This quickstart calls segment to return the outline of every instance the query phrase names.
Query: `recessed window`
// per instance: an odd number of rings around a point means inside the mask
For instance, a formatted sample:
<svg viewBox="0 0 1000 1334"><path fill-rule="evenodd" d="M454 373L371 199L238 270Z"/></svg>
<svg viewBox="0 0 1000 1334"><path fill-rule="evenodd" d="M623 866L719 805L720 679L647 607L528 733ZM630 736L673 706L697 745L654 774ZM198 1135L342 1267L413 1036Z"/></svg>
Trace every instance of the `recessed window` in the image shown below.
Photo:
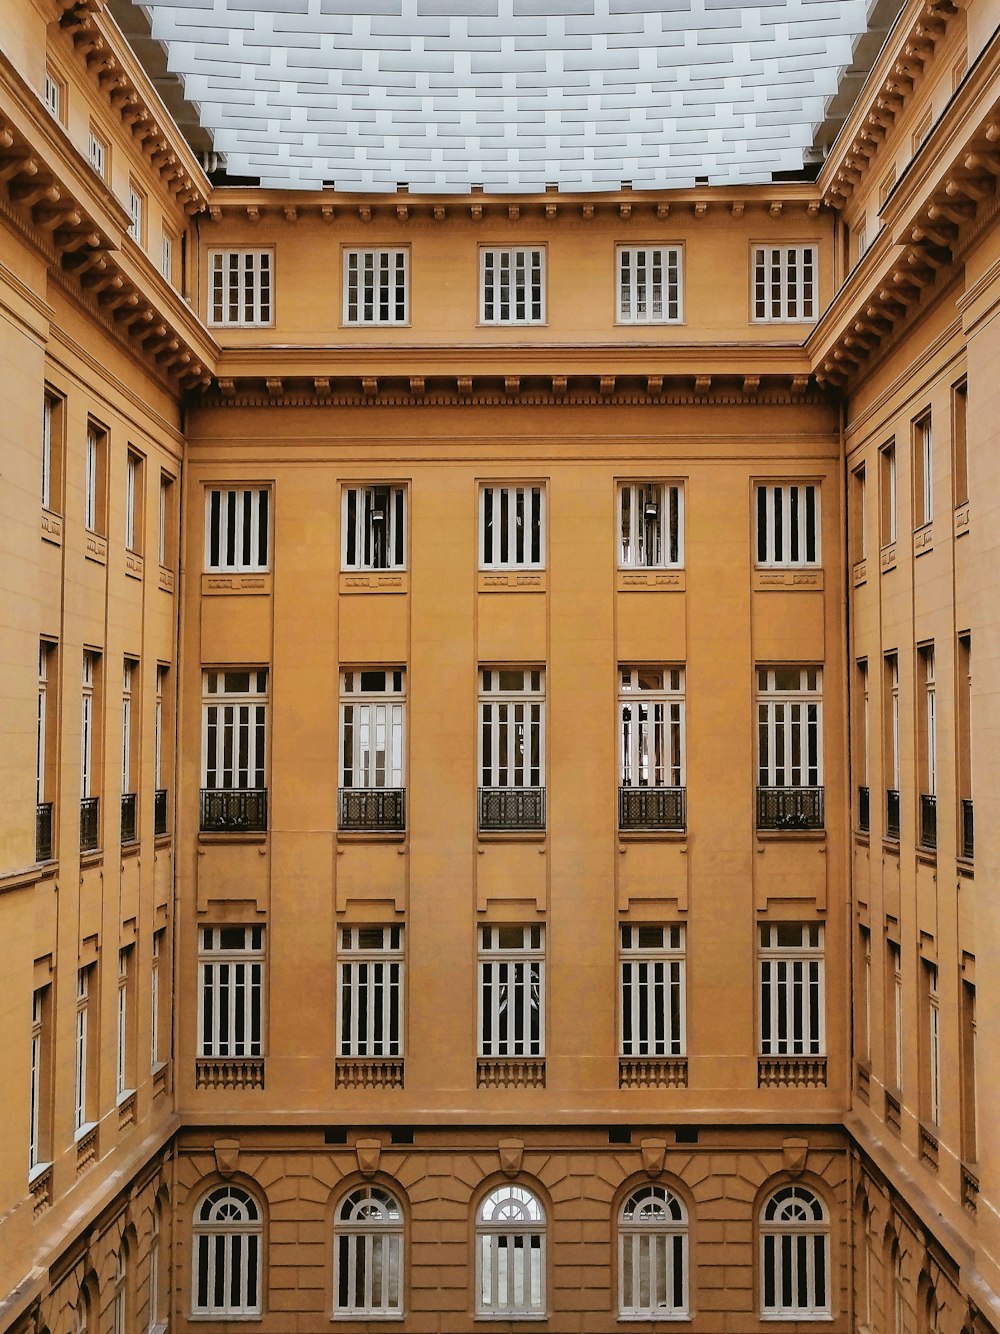
<svg viewBox="0 0 1000 1334"><path fill-rule="evenodd" d="M128 231L129 236L138 244L143 245L145 240L146 196L133 181L130 181L128 196L128 209L130 220Z"/></svg>
<svg viewBox="0 0 1000 1334"><path fill-rule="evenodd" d="M967 503L969 499L968 474L968 448L967 429L968 407L968 382L964 378L952 387L953 476L954 496L955 507Z"/></svg>
<svg viewBox="0 0 1000 1334"><path fill-rule="evenodd" d="M821 559L820 546L819 487L812 484L782 483L778 484L758 484L756 488L756 561L759 566L772 568L817 565Z"/></svg>
<svg viewBox="0 0 1000 1334"><path fill-rule="evenodd" d="M657 324L677 322L682 320L681 247L632 247L620 246L618 250L618 322L622 324Z"/></svg>
<svg viewBox="0 0 1000 1334"><path fill-rule="evenodd" d="M914 487L914 527L920 527L931 522L933 517L933 447L931 415L928 411L913 423L912 448Z"/></svg>
<svg viewBox="0 0 1000 1334"><path fill-rule="evenodd" d="M125 544L128 551L141 554L143 547L142 536L143 532L144 468L144 459L138 452L128 449L126 463Z"/></svg>
<svg viewBox="0 0 1000 1334"><path fill-rule="evenodd" d="M196 1207L193 1224L192 1293L192 1314L218 1316L259 1316L261 1312L261 1253L263 1225L260 1208L252 1195L240 1186L226 1185L212 1190Z"/></svg>
<svg viewBox="0 0 1000 1334"><path fill-rule="evenodd" d="M546 1299L545 1268L545 1214L536 1196L524 1186L505 1184L489 1192L478 1206L476 1222L476 1315L503 1318L544 1315Z"/></svg>
<svg viewBox="0 0 1000 1334"><path fill-rule="evenodd" d="M757 677L758 766L757 829L793 830L823 827L822 704L822 674L819 668L782 665L758 668Z"/></svg>
<svg viewBox="0 0 1000 1334"><path fill-rule="evenodd" d="M644 1185L630 1193L623 1204L619 1219L619 1315L626 1319L677 1319L687 1316L687 1215L683 1204L668 1188L657 1185Z"/></svg>
<svg viewBox="0 0 1000 1334"><path fill-rule="evenodd" d="M485 1058L524 1059L544 1056L544 932L542 926L504 926L480 927L479 969L479 1056Z"/></svg>
<svg viewBox="0 0 1000 1334"><path fill-rule="evenodd" d="M823 927L817 924L778 923L761 926L759 930L760 1004L760 1052L762 1056L791 1057L823 1055L825 1049Z"/></svg>
<svg viewBox="0 0 1000 1334"><path fill-rule="evenodd" d="M621 1016L620 1055L627 1059L679 1057L685 1055L685 962L683 926L641 925L623 924L620 929Z"/></svg>
<svg viewBox="0 0 1000 1334"><path fill-rule="evenodd" d="M405 248L393 249L365 248L344 251L344 284L343 319L345 324L360 325L400 325L408 323L408 252Z"/></svg>
<svg viewBox="0 0 1000 1334"><path fill-rule="evenodd" d="M399 926L375 926L371 927L345 927L340 932L339 976L340 997L338 1054L341 1058L375 1060L400 1059L403 1055L403 928Z"/></svg>
<svg viewBox="0 0 1000 1334"><path fill-rule="evenodd" d="M267 570L269 566L269 490L265 488L247 489L211 489L206 492L206 536L205 567L206 571L227 571L242 572Z"/></svg>
<svg viewBox="0 0 1000 1334"><path fill-rule="evenodd" d="M209 301L209 324L234 327L266 327L273 322L272 299L273 256L270 250L209 251L208 259L210 280Z"/></svg>
<svg viewBox="0 0 1000 1334"><path fill-rule="evenodd" d="M169 233L163 232L161 240L161 258L160 265L162 274L168 282L172 282L173 275L174 239Z"/></svg>
<svg viewBox="0 0 1000 1334"><path fill-rule="evenodd" d="M264 953L262 927L227 926L200 929L198 1019L199 1025L198 1052L199 1057L232 1060L261 1057L263 1053Z"/></svg>
<svg viewBox="0 0 1000 1334"><path fill-rule="evenodd" d="M108 447L108 436L104 429L92 422L88 424L85 446L84 473L84 517L87 530L106 537L107 488L106 483Z"/></svg>
<svg viewBox="0 0 1000 1334"><path fill-rule="evenodd" d="M116 1097L120 1102L135 1088L135 1082L132 1055L134 1018L133 1008L134 998L134 945L119 950L119 972L117 993L116 1036L117 1057L116 1066Z"/></svg>
<svg viewBox="0 0 1000 1334"><path fill-rule="evenodd" d="M343 492L342 567L346 570L392 570L405 568L406 550L406 487L398 484L347 485Z"/></svg>
<svg viewBox="0 0 1000 1334"><path fill-rule="evenodd" d="M41 502L44 509L56 513L62 513L62 492L64 445L64 400L55 394L46 391L43 397L41 487Z"/></svg>
<svg viewBox="0 0 1000 1334"><path fill-rule="evenodd" d="M204 672L202 808L202 830L262 830L267 828L267 800L266 771L268 670L255 668L247 670L208 670Z"/></svg>
<svg viewBox="0 0 1000 1334"><path fill-rule="evenodd" d="M484 668L480 675L480 830L544 829L544 673L539 668Z"/></svg>
<svg viewBox="0 0 1000 1334"><path fill-rule="evenodd" d="M352 1191L338 1207L335 1218L334 1269L334 1318L381 1318L402 1316L403 1310L403 1216L399 1203L390 1192L379 1186L366 1185Z"/></svg>
<svg viewBox="0 0 1000 1334"><path fill-rule="evenodd" d="M46 107L52 117L58 121L62 122L65 97L64 84L51 68L46 68L44 84L44 99Z"/></svg>
<svg viewBox="0 0 1000 1334"><path fill-rule="evenodd" d="M158 561L161 566L172 569L175 563L176 529L175 506L175 479L171 474L161 471L159 492L158 535Z"/></svg>
<svg viewBox="0 0 1000 1334"><path fill-rule="evenodd" d="M405 829L405 709L404 672L402 668L378 669L346 669L341 675L341 755L338 829L359 831L400 830Z"/></svg>
<svg viewBox="0 0 1000 1334"><path fill-rule="evenodd" d="M480 253L481 274L480 319L483 324L522 324L543 323L545 319L545 250L541 247L506 247L502 248L481 248Z"/></svg>
<svg viewBox="0 0 1000 1334"><path fill-rule="evenodd" d="M97 174L104 180L108 179L110 160L109 148L105 139L91 128L88 139L88 157L91 165Z"/></svg>
<svg viewBox="0 0 1000 1334"><path fill-rule="evenodd" d="M621 483L618 489L618 568L681 568L684 560L684 489L681 483L657 481Z"/></svg>
<svg viewBox="0 0 1000 1334"><path fill-rule="evenodd" d="M773 1192L765 1202L761 1214L761 1290L762 1316L790 1319L821 1318L830 1316L829 1274L830 1260L829 1222L824 1204L804 1186L786 1185Z"/></svg>
<svg viewBox="0 0 1000 1334"><path fill-rule="evenodd" d="M880 472L880 547L892 545L896 539L896 451L894 442L889 442L879 450Z"/></svg>
<svg viewBox="0 0 1000 1334"><path fill-rule="evenodd" d="M46 985L32 992L29 1100L29 1178L43 1169L51 1160L52 1080L52 1050L51 985Z"/></svg>
<svg viewBox="0 0 1000 1334"><path fill-rule="evenodd" d="M480 488L480 568L484 570L541 568L545 566L544 486L528 484L488 484Z"/></svg>
<svg viewBox="0 0 1000 1334"><path fill-rule="evenodd" d="M97 964L90 964L77 970L77 984L75 1030L74 1127L76 1138L80 1138L93 1124L96 1119L97 1093L97 1062L98 1044L92 1041L91 1024L91 1005L97 1006Z"/></svg>
<svg viewBox="0 0 1000 1334"><path fill-rule="evenodd" d="M753 249L753 318L755 322L795 322L814 321L817 312L816 291L816 248L810 245L800 246L758 246Z"/></svg>

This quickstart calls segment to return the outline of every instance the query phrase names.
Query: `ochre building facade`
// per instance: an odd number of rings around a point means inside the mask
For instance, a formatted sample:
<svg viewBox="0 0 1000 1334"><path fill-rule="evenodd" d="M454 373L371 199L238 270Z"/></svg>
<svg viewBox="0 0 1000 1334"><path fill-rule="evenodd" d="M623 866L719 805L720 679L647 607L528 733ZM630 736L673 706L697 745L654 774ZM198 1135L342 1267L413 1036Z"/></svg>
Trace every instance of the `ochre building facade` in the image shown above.
<svg viewBox="0 0 1000 1334"><path fill-rule="evenodd" d="M995 4L907 3L815 182L653 193L437 196L286 193L211 185L110 16L95 0L8 2L0 7L0 327L8 390L3 421L0 901L3 1144L0 1150L0 1329L55 1334L259 1326L262 1330L548 1328L565 1332L675 1323L708 1334L823 1323L844 1334L983 1334L1000 1326L998 927L989 889L1000 870L998 519L1000 60Z"/></svg>

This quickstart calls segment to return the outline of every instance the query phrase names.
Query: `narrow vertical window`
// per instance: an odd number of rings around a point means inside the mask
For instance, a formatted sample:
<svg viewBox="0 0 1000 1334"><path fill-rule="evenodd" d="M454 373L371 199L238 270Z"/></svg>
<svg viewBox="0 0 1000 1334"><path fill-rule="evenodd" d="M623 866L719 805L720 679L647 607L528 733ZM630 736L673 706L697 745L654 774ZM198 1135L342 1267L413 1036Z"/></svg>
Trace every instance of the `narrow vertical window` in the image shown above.
<svg viewBox="0 0 1000 1334"><path fill-rule="evenodd" d="M620 667L619 672L619 829L684 828L686 824L684 671L679 667Z"/></svg>
<svg viewBox="0 0 1000 1334"><path fill-rule="evenodd" d="M95 990L94 977L96 970L95 964L78 969L75 1028L74 1127L78 1137L90 1127L94 1120L95 1090L93 1049L90 1039L90 1011L92 995Z"/></svg>
<svg viewBox="0 0 1000 1334"><path fill-rule="evenodd" d="M879 453L880 469L880 545L884 548L896 542L896 517L897 509L896 486L896 453L894 441L882 447Z"/></svg>
<svg viewBox="0 0 1000 1334"><path fill-rule="evenodd" d="M106 490L107 432L91 422L88 426L85 450L84 502L85 527L90 531L106 537Z"/></svg>
<svg viewBox="0 0 1000 1334"><path fill-rule="evenodd" d="M158 560L161 567L172 569L175 561L175 519L174 515L175 495L175 487L174 478L166 472L161 472L160 477L158 517Z"/></svg>
<svg viewBox="0 0 1000 1334"><path fill-rule="evenodd" d="M851 545L852 557L855 564L865 560L867 552L866 531L866 468L862 465L851 473Z"/></svg>
<svg viewBox="0 0 1000 1334"><path fill-rule="evenodd" d="M109 154L106 140L92 128L89 133L88 144L88 155L90 163L97 175L106 181L108 177Z"/></svg>
<svg viewBox="0 0 1000 1334"><path fill-rule="evenodd" d="M904 1029L902 961L900 947L896 942L886 941L887 1004L889 1035L891 1039L891 1046L888 1054L891 1062L890 1078L888 1082L897 1093L903 1089L903 1063Z"/></svg>
<svg viewBox="0 0 1000 1334"><path fill-rule="evenodd" d="M405 708L404 673L402 669L354 669L341 673L341 754L339 829L398 830L405 828Z"/></svg>
<svg viewBox="0 0 1000 1334"><path fill-rule="evenodd" d="M756 488L756 558L758 566L781 567L817 565L820 561L819 487L812 484L783 483L778 485L759 484Z"/></svg>
<svg viewBox="0 0 1000 1334"><path fill-rule="evenodd" d="M263 927L236 927L201 928L199 960L199 1029L198 1056L220 1060L234 1060L263 1057L264 952Z"/></svg>
<svg viewBox="0 0 1000 1334"><path fill-rule="evenodd" d="M144 459L138 452L130 449L127 453L126 468L125 544L127 550L139 554L143 551L144 489Z"/></svg>
<svg viewBox="0 0 1000 1334"><path fill-rule="evenodd" d="M135 704L138 698L139 684L139 663L134 659L125 657L123 667L122 721L121 779L122 804L121 817L121 840L123 844L133 842L138 836L136 774L139 766L138 755L138 729L135 725Z"/></svg>
<svg viewBox="0 0 1000 1334"><path fill-rule="evenodd" d="M334 1318L372 1319L401 1316L403 1312L403 1215L394 1195L381 1187L367 1185L352 1191L337 1208L334 1229Z"/></svg>
<svg viewBox="0 0 1000 1334"><path fill-rule="evenodd" d="M919 803L920 810L919 841L922 846L932 849L936 847L937 717L937 705L934 645L918 646L918 676L920 691L919 710L917 722L918 758L920 780Z"/></svg>
<svg viewBox="0 0 1000 1334"><path fill-rule="evenodd" d="M544 949L542 926L485 926L480 928L479 969L479 1056L485 1058L530 1058L544 1056Z"/></svg>
<svg viewBox="0 0 1000 1334"><path fill-rule="evenodd" d="M406 249L366 249L350 249L344 252L343 323L357 325L401 325L408 323L408 253Z"/></svg>
<svg viewBox="0 0 1000 1334"><path fill-rule="evenodd" d="M544 486L529 485L487 485L480 488L480 570L544 568L545 562Z"/></svg>
<svg viewBox="0 0 1000 1334"><path fill-rule="evenodd" d="M399 1060L403 1055L403 929L399 926L379 927L344 927L340 933L339 988L340 1000L338 1056L342 1059L358 1059L372 1061Z"/></svg>
<svg viewBox="0 0 1000 1334"><path fill-rule="evenodd" d="M920 527L931 522L933 515L933 451L931 421L931 413L927 413L913 423L914 527Z"/></svg>
<svg viewBox="0 0 1000 1334"><path fill-rule="evenodd" d="M81 852L96 850L99 845L99 765L101 748L100 739L100 654L85 649L83 656L81 711Z"/></svg>
<svg viewBox="0 0 1000 1334"><path fill-rule="evenodd" d="M117 1022L116 1026L117 1048L116 1077L116 1096L120 1102L131 1093L135 1084L131 1058L132 994L134 979L134 947L129 946L119 950L119 968L117 998Z"/></svg>
<svg viewBox="0 0 1000 1334"><path fill-rule="evenodd" d="M960 1069L962 1158L965 1163L975 1163L978 1159L977 1134L977 1063L976 1040L976 988L974 983L963 978L960 988Z"/></svg>
<svg viewBox="0 0 1000 1334"><path fill-rule="evenodd" d="M210 251L208 255L209 277L209 324L233 327L258 327L273 324L272 303L273 257L270 250Z"/></svg>
<svg viewBox="0 0 1000 1334"><path fill-rule="evenodd" d="M872 1058L872 966L871 933L868 927L858 926L858 953L859 961L857 990L858 996L858 1030L856 1036L861 1059L870 1065Z"/></svg>
<svg viewBox="0 0 1000 1334"><path fill-rule="evenodd" d="M51 69L47 69L45 74L44 87L44 102L49 113L56 121L61 121L63 117L63 89L62 84L58 77Z"/></svg>
<svg viewBox="0 0 1000 1334"><path fill-rule="evenodd" d="M164 955L166 931L162 928L153 933L152 940L150 982L150 1057L151 1069L156 1070L163 1059L161 1051L161 1013L164 997L161 987L160 969L164 962Z"/></svg>
<svg viewBox="0 0 1000 1334"><path fill-rule="evenodd" d="M659 324L682 321L681 247L635 247L619 246L618 251L618 322L622 324Z"/></svg>
<svg viewBox="0 0 1000 1334"><path fill-rule="evenodd" d="M161 835L167 833L168 821L168 808L167 775L170 761L165 762L164 753L165 726L169 702L167 696L167 684L169 668L163 664L157 664L156 672L154 715L154 835Z"/></svg>
<svg viewBox="0 0 1000 1334"><path fill-rule="evenodd" d="M868 832L870 828L870 795L869 778L870 756L869 727L869 680L867 659L860 659L856 665L856 684L857 690L854 713L855 717L854 758L857 776L857 829L862 832Z"/></svg>
<svg viewBox="0 0 1000 1334"><path fill-rule="evenodd" d="M886 790L886 812L885 833L887 838L898 840L900 836L900 727L898 653L885 654L883 661L883 741L884 747L883 766L888 782Z"/></svg>
<svg viewBox="0 0 1000 1334"><path fill-rule="evenodd" d="M51 987L47 985L32 992L29 1104L29 1179L46 1168L52 1157L51 1134L51 1017L50 1013Z"/></svg>
<svg viewBox="0 0 1000 1334"><path fill-rule="evenodd" d="M544 672L537 668L482 668L480 674L480 802L479 829L544 828L545 740L544 714L545 700Z"/></svg>
<svg viewBox="0 0 1000 1334"><path fill-rule="evenodd" d="M817 1056L825 1053L823 928L817 924L783 924L764 925L760 929L759 965L760 969L760 1055L765 1056Z"/></svg>
<svg viewBox="0 0 1000 1334"><path fill-rule="evenodd" d="M968 415L968 381L964 379L952 387L953 478L954 503L956 507L966 504L969 499L967 419Z"/></svg>
<svg viewBox="0 0 1000 1334"><path fill-rule="evenodd" d="M269 489L209 489L206 494L206 524L205 569L209 571L253 571L269 569Z"/></svg>
<svg viewBox="0 0 1000 1334"><path fill-rule="evenodd" d="M145 194L130 180L128 198L129 221L128 234L136 243L143 245L145 240Z"/></svg>
<svg viewBox="0 0 1000 1334"><path fill-rule="evenodd" d="M480 321L484 324L522 324L545 323L545 251L541 248L508 247L497 249L480 249L481 276Z"/></svg>
<svg viewBox="0 0 1000 1334"><path fill-rule="evenodd" d="M822 699L822 673L820 668L781 665L757 668L758 765L757 828L790 829L823 828Z"/></svg>
<svg viewBox="0 0 1000 1334"><path fill-rule="evenodd" d="M926 960L922 960L922 975L924 1010L924 1028L923 1042L925 1053L923 1116L934 1128L940 1124L941 1098L940 1016L938 986L938 968Z"/></svg>
<svg viewBox="0 0 1000 1334"><path fill-rule="evenodd" d="M42 639L39 644L36 734L36 861L47 861L53 857L53 798L55 794L55 745L58 716L56 698L56 645Z"/></svg>
<svg viewBox="0 0 1000 1334"><path fill-rule="evenodd" d="M623 569L666 568L682 568L684 561L684 491L682 484L666 482L629 482L620 485L618 491L618 566Z"/></svg>
<svg viewBox="0 0 1000 1334"><path fill-rule="evenodd" d="M683 926L625 925L620 926L620 1055L623 1063L662 1058L683 1057L686 1053L685 1012L685 938ZM622 1075L631 1073L623 1068Z"/></svg>
<svg viewBox="0 0 1000 1334"><path fill-rule="evenodd" d="M959 850L962 857L972 859L974 855L974 813L972 783L972 685L971 634L958 635L957 646L956 681L956 717L958 748L957 763L957 776L960 825Z"/></svg>
<svg viewBox="0 0 1000 1334"><path fill-rule="evenodd" d="M173 237L164 231L161 240L161 273L167 281L173 283L173 264L174 242Z"/></svg>
<svg viewBox="0 0 1000 1334"><path fill-rule="evenodd" d="M343 495L342 526L342 568L362 570L394 570L406 568L406 486L390 484L371 484L345 487Z"/></svg>
<svg viewBox="0 0 1000 1334"><path fill-rule="evenodd" d="M63 400L54 394L46 392L43 397L41 487L41 503L43 508L51 513L62 513L62 498L64 409Z"/></svg>
<svg viewBox="0 0 1000 1334"><path fill-rule="evenodd" d="M267 791L266 768L268 670L255 668L244 670L208 670L203 673L202 802L202 830L242 829L247 830L267 829Z"/></svg>
<svg viewBox="0 0 1000 1334"><path fill-rule="evenodd" d="M815 320L817 310L817 267L816 248L808 245L784 247L760 246L753 250L753 321L758 322L799 322Z"/></svg>

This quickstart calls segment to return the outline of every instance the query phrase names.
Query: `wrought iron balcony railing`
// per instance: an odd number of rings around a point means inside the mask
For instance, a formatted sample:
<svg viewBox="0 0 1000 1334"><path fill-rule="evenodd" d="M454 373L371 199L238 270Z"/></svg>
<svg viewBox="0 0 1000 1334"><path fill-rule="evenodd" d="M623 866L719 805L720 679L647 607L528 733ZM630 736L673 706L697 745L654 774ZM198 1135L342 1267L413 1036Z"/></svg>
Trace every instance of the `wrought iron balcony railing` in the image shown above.
<svg viewBox="0 0 1000 1334"><path fill-rule="evenodd" d="M886 793L886 820L885 837L892 840L899 840L900 834L900 795L898 790L888 789Z"/></svg>
<svg viewBox="0 0 1000 1334"><path fill-rule="evenodd" d="M479 788L479 829L483 832L502 832L543 830L545 826L545 788L518 788Z"/></svg>
<svg viewBox="0 0 1000 1334"><path fill-rule="evenodd" d="M135 793L122 794L121 803L121 844L133 843L137 838L137 797Z"/></svg>
<svg viewBox="0 0 1000 1334"><path fill-rule="evenodd" d="M974 822L973 801L969 799L961 799L961 839L962 857L972 860L974 856Z"/></svg>
<svg viewBox="0 0 1000 1334"><path fill-rule="evenodd" d="M80 849L83 853L96 850L99 846L99 814L100 798L95 796L81 799L80 808Z"/></svg>
<svg viewBox="0 0 1000 1334"><path fill-rule="evenodd" d="M340 788L338 792L338 829L347 832L400 832L405 830L405 788Z"/></svg>
<svg viewBox="0 0 1000 1334"><path fill-rule="evenodd" d="M201 816L200 827L202 832L266 832L268 812L268 789L201 789Z"/></svg>
<svg viewBox="0 0 1000 1334"><path fill-rule="evenodd" d="M641 787L621 786L619 790L619 808L618 817L620 830L650 831L661 830L684 830L686 826L686 787Z"/></svg>
<svg viewBox="0 0 1000 1334"><path fill-rule="evenodd" d="M160 835L168 833L168 795L167 790L156 790L154 797L154 835Z"/></svg>
<svg viewBox="0 0 1000 1334"><path fill-rule="evenodd" d="M920 794L920 846L929 849L936 849L936 796L927 794Z"/></svg>
<svg viewBox="0 0 1000 1334"><path fill-rule="evenodd" d="M757 787L756 826L758 830L790 831L823 829L824 825L824 787Z"/></svg>
<svg viewBox="0 0 1000 1334"><path fill-rule="evenodd" d="M869 832L870 828L870 791L868 787L858 787L858 829L862 832Z"/></svg>
<svg viewBox="0 0 1000 1334"><path fill-rule="evenodd" d="M53 802L37 803L36 812L36 841L35 848L37 862L51 861L53 853Z"/></svg>

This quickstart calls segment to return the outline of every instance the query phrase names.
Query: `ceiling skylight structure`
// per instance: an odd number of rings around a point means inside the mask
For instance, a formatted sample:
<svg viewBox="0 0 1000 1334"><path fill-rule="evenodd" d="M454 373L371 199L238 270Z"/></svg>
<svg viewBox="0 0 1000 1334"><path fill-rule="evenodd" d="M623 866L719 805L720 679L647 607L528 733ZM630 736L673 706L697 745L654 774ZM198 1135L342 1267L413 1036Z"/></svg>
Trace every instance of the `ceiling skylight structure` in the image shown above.
<svg viewBox="0 0 1000 1334"><path fill-rule="evenodd" d="M353 191L467 192L475 185L492 192L538 192L551 183L566 191L617 190L625 181L637 189L770 181L774 172L797 172L868 20L867 0L772 0L750 5L728 0L152 0L142 5L174 71L233 176L256 178L267 187Z"/></svg>

